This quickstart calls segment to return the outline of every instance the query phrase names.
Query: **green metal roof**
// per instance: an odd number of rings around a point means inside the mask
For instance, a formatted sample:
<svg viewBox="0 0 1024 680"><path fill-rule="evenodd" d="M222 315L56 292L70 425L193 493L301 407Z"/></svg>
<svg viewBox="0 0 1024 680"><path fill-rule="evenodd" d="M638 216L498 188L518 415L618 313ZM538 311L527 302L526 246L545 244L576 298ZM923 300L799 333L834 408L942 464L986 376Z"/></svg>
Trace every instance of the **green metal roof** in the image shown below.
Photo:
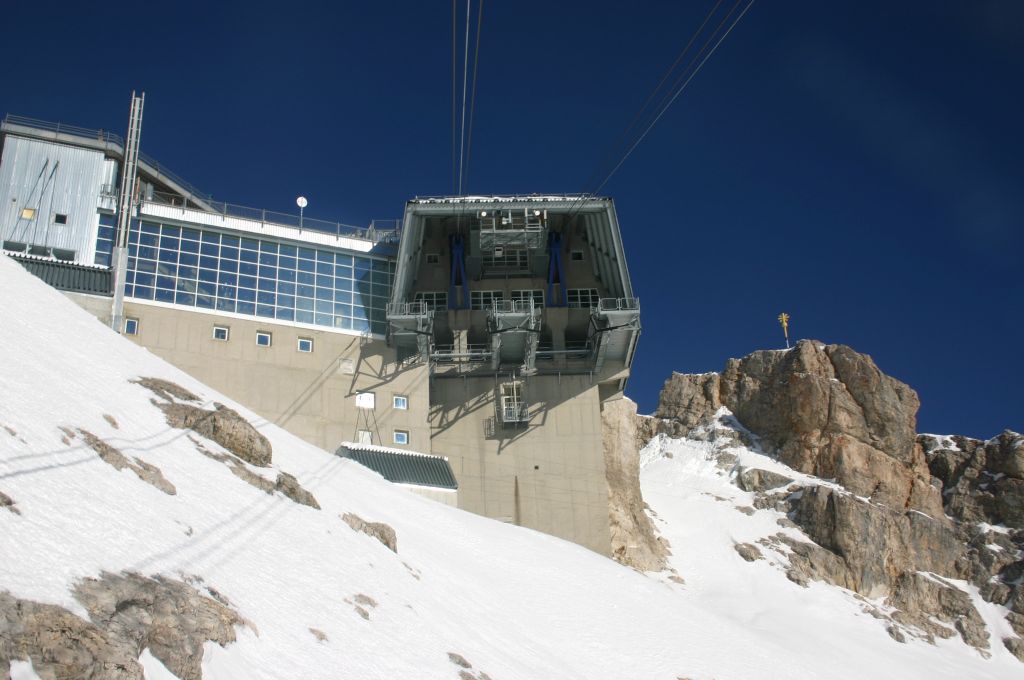
<svg viewBox="0 0 1024 680"><path fill-rule="evenodd" d="M112 296L112 273L110 269L17 254L7 253L11 258L15 260L31 273L58 290L107 296Z"/></svg>
<svg viewBox="0 0 1024 680"><path fill-rule="evenodd" d="M390 482L445 489L456 490L458 485L451 468L446 458L385 447L352 443L343 443L336 452L339 456L353 460L378 473Z"/></svg>

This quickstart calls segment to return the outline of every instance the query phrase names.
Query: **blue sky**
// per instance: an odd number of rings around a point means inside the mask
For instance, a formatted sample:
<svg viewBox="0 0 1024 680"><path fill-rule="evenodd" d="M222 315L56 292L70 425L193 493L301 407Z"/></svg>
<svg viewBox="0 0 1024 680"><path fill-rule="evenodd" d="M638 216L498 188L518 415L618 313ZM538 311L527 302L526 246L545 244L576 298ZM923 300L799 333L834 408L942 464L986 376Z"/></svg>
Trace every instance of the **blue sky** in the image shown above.
<svg viewBox="0 0 1024 680"><path fill-rule="evenodd" d="M990 437L1007 427L1024 431L1024 276L1024 129L1020 123L1024 74L1024 4L1010 0L833 3L759 0L602 192L616 199L635 288L643 301L645 327L628 393L649 412L668 373L719 370L727 358L783 344L776 316L788 311L794 336L850 345L873 356L884 371L912 385L922 398L918 430ZM451 16L448 2L227 4L18 4L5 10L6 33L0 52L8 69L0 96L0 111L122 132L132 88L147 92L142 149L220 200L291 212L299 193L309 198L308 216L356 224L400 215L407 197L451 193ZM713 3L702 2L485 2L472 155L465 186L472 193L580 191Z"/></svg>

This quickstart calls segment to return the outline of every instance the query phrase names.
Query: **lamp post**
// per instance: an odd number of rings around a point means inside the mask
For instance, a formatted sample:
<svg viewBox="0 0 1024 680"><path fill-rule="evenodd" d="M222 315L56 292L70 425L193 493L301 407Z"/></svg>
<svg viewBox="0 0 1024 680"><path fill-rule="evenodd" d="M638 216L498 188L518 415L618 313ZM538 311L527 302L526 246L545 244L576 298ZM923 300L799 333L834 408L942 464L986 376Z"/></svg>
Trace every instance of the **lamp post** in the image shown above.
<svg viewBox="0 0 1024 680"><path fill-rule="evenodd" d="M300 196L296 199L296 203L300 210L300 222L299 227L301 232L303 226L303 213L304 209L308 204L307 200L304 196Z"/></svg>

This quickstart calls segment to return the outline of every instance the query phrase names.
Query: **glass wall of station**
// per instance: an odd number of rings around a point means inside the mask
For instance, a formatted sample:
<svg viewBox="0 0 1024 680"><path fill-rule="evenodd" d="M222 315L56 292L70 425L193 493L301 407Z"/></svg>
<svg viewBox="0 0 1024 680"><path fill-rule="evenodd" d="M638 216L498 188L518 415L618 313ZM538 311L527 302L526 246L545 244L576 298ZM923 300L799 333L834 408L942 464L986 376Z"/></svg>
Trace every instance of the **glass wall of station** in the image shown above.
<svg viewBox="0 0 1024 680"><path fill-rule="evenodd" d="M135 221L130 231L126 297L293 322L298 322L352 331L385 334L386 326L385 313L394 278L394 262L332 249L307 247L263 238L251 238L206 229L180 227L146 220ZM96 263L109 266L115 227L101 220L97 242Z"/></svg>

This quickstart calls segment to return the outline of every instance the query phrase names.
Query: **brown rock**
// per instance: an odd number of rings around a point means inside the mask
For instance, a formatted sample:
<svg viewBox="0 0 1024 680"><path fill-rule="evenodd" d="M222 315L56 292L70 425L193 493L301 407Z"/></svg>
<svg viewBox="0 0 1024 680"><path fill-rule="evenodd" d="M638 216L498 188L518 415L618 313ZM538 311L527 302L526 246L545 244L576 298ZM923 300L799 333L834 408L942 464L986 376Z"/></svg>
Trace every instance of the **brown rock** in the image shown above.
<svg viewBox="0 0 1024 680"><path fill-rule="evenodd" d="M388 524L376 522L367 522L357 515L350 513L346 513L340 518L354 530L364 533L378 540L393 552L397 553L397 537L393 528Z"/></svg>
<svg viewBox="0 0 1024 680"><path fill-rule="evenodd" d="M270 442L237 412L216 402L212 411L187 404L173 403L157 404L164 412L169 425L175 428L192 430L198 434L217 443L246 462L259 467L269 466L272 458L272 448Z"/></svg>
<svg viewBox="0 0 1024 680"><path fill-rule="evenodd" d="M666 541L657 536L653 525L645 513L639 481L639 460L636 429L636 404L629 399L621 398L603 403L601 415L606 478L608 489L612 556L616 561L642 571L660 571L665 568L669 547Z"/></svg>

